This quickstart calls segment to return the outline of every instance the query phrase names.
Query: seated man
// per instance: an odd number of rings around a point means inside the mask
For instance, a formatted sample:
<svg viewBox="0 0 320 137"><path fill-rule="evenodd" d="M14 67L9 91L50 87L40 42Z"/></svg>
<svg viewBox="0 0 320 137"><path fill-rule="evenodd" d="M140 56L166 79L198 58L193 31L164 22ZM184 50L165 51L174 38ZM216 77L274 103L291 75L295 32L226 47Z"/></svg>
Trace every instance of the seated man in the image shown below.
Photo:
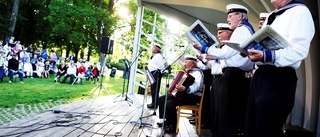
<svg viewBox="0 0 320 137"><path fill-rule="evenodd" d="M70 84L72 84L74 80L75 75L76 77L77 69L74 62L71 62L71 63L68 68L67 71L67 73L61 83L65 83L68 77L70 77L69 85Z"/></svg>
<svg viewBox="0 0 320 137"><path fill-rule="evenodd" d="M13 76L16 74L18 74L20 79L20 83L23 84L23 72L19 71L19 61L15 58L17 58L17 55L16 54L12 54L12 58L10 60L9 58L8 64L9 76L10 78L9 83L11 83L13 79Z"/></svg>
<svg viewBox="0 0 320 137"><path fill-rule="evenodd" d="M165 123L164 121L166 128L164 129L166 133L175 133L177 118L177 112L176 107L182 105L194 105L200 102L201 96L201 91L200 91L202 87L204 77L202 71L198 68L197 67L197 62L196 64L197 59L194 57L185 55L184 65L185 71L195 78L193 84L187 87L179 84L178 83L175 87L178 92L178 93L183 94L182 98L171 97L173 96L168 95L166 106L166 115L165 113L166 118ZM165 96L161 96L159 99L159 117L163 119ZM160 126L161 126L162 123L156 123Z"/></svg>

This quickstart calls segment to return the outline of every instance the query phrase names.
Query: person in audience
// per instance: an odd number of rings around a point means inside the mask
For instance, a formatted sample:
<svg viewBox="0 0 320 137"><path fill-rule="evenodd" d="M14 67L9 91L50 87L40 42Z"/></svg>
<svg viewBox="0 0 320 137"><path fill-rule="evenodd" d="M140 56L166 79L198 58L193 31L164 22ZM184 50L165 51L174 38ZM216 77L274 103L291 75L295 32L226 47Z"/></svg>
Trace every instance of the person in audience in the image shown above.
<svg viewBox="0 0 320 137"><path fill-rule="evenodd" d="M43 77L42 73L43 75L44 68L44 64L41 59L41 61L38 60L36 65L37 67L36 73L39 78L42 78Z"/></svg>
<svg viewBox="0 0 320 137"><path fill-rule="evenodd" d="M24 67L23 68L25 69L23 69L26 74L26 77L29 78L33 78L33 68L31 62L30 64L30 60L26 60L28 61L25 63L24 62Z"/></svg>
<svg viewBox="0 0 320 137"><path fill-rule="evenodd" d="M54 80L54 82L56 82L60 81L60 77L65 75L67 71L67 67L64 61L61 61L61 63L58 68L58 70L56 76Z"/></svg>
<svg viewBox="0 0 320 137"><path fill-rule="evenodd" d="M24 48L20 53L20 54L19 58L20 56L19 60L20 58L24 64L27 60L31 59L30 58L29 55L26 51L26 48Z"/></svg>
<svg viewBox="0 0 320 137"><path fill-rule="evenodd" d="M32 64L33 70L36 70L36 64L38 60L37 55L34 55L30 62Z"/></svg>
<svg viewBox="0 0 320 137"><path fill-rule="evenodd" d="M20 55L21 59L21 60L24 65L25 61L26 63L28 59L29 61L30 59L28 54L21 54L22 53L24 52L22 52L20 53L21 56Z"/></svg>
<svg viewBox="0 0 320 137"><path fill-rule="evenodd" d="M12 83L14 75L17 74L19 75L21 85L22 84L24 84L23 79L23 74L20 70L19 72L19 61L17 60L17 56L16 54L12 54L12 58L8 61L8 65L9 77L10 77L9 79L9 83Z"/></svg>
<svg viewBox="0 0 320 137"><path fill-rule="evenodd" d="M17 59L21 58L19 56L20 56L19 52L20 53L19 47L18 49L18 45L16 45L10 50L19 57L17 57Z"/></svg>
<svg viewBox="0 0 320 137"><path fill-rule="evenodd" d="M34 49L33 44L30 44L28 48L27 49L27 53L28 53L30 58L32 58L34 55Z"/></svg>
<svg viewBox="0 0 320 137"><path fill-rule="evenodd" d="M56 74L57 72L57 67L53 64L55 63L51 62L49 63L50 69L49 70L49 74Z"/></svg>
<svg viewBox="0 0 320 137"><path fill-rule="evenodd" d="M179 92L177 93L183 94L183 98L179 98L170 96L168 94L166 105L166 112L165 116L164 125L166 127L164 132L167 133L175 133L176 126L177 120L177 106L184 105L194 105L200 102L201 94L201 89L203 84L203 80L204 76L201 70L196 66L197 64L197 60L195 57L191 56L185 55L184 62L184 70L189 74L194 77L194 82L190 86L186 86L179 84L175 84L175 89ZM159 117L160 119L164 118L163 114L164 112L164 108L166 96L161 96L159 99ZM163 123L158 123L157 122L158 126L162 126Z"/></svg>
<svg viewBox="0 0 320 137"><path fill-rule="evenodd" d="M92 65L91 67L90 65L86 71L86 75L85 73L86 80L90 80L89 79L93 80Z"/></svg>
<svg viewBox="0 0 320 137"><path fill-rule="evenodd" d="M41 52L41 56L44 60L45 62L48 57L48 52L46 47L43 47L42 51Z"/></svg>
<svg viewBox="0 0 320 137"><path fill-rule="evenodd" d="M93 78L97 80L98 82L100 77L100 72L97 65L95 65L92 71Z"/></svg>
<svg viewBox="0 0 320 137"><path fill-rule="evenodd" d="M76 62L77 60L75 56L75 53L72 53L71 56L68 57L68 59L71 63L71 61Z"/></svg>
<svg viewBox="0 0 320 137"><path fill-rule="evenodd" d="M12 48L15 47L15 46L17 42L13 39L16 39L12 36L8 41L8 45Z"/></svg>
<svg viewBox="0 0 320 137"><path fill-rule="evenodd" d="M4 60L5 62L4 57L5 57L4 54L5 52L2 50L0 50L0 83L4 82L3 81L4 73Z"/></svg>
<svg viewBox="0 0 320 137"><path fill-rule="evenodd" d="M58 58L55 52L53 51L55 50L51 50L50 55L50 63L53 63L55 65L58 59Z"/></svg>
<svg viewBox="0 0 320 137"><path fill-rule="evenodd" d="M83 79L85 76L86 72L86 68L84 67L84 63L81 63L80 67L78 68L78 72L77 76L79 77L77 82L80 82L82 79L83 81Z"/></svg>
<svg viewBox="0 0 320 137"><path fill-rule="evenodd" d="M50 67L48 60L47 62L45 62L43 74L44 78L50 78L50 73L49 75Z"/></svg>
<svg viewBox="0 0 320 137"><path fill-rule="evenodd" d="M24 64L21 59L18 59L19 65L18 69L23 75L24 77L24 69L23 71L24 67Z"/></svg>
<svg viewBox="0 0 320 137"><path fill-rule="evenodd" d="M72 84L74 80L75 75L76 77L77 69L75 63L71 62L67 70L67 73L61 83L65 83L68 77L69 78L70 77L69 85L70 84Z"/></svg>
<svg viewBox="0 0 320 137"><path fill-rule="evenodd" d="M36 52L35 50L35 54L36 54L38 58L41 57L41 52L40 48L37 48Z"/></svg>

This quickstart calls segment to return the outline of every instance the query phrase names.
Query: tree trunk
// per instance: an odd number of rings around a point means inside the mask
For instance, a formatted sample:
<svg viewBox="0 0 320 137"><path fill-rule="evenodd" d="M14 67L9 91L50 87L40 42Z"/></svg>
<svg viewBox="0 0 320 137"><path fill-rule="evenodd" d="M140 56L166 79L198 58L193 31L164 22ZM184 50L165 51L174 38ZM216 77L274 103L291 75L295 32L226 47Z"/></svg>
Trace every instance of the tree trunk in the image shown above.
<svg viewBox="0 0 320 137"><path fill-rule="evenodd" d="M90 61L91 52L91 48L89 46L88 48L87 61Z"/></svg>
<svg viewBox="0 0 320 137"><path fill-rule="evenodd" d="M18 13L19 9L19 0L14 0L13 9L12 7L12 12L10 20L10 24L8 30L9 31L8 34L9 32L8 37L14 36L13 35L16 23Z"/></svg>

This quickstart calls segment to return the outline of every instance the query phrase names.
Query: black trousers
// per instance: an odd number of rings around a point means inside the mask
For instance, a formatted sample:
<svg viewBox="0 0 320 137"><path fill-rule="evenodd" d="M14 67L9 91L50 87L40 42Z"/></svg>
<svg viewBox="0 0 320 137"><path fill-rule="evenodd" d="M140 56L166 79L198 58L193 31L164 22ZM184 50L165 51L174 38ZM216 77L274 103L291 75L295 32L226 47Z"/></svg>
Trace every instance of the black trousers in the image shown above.
<svg viewBox="0 0 320 137"><path fill-rule="evenodd" d="M165 113L166 119L166 125L173 125L174 127L176 126L177 118L177 111L176 107L182 105L194 105L200 102L201 97L199 96L189 94L185 94L183 98L184 99L178 99L174 98L169 95L168 95L167 99L166 108L166 115ZM161 96L159 99L159 116L161 119L164 118L163 115L164 111L165 99L166 96Z"/></svg>
<svg viewBox="0 0 320 137"><path fill-rule="evenodd" d="M229 67L223 69L223 74L221 78L214 81L218 81L214 86L219 86L213 91L213 95L214 100L213 105L214 114L213 125L213 137L237 137L239 130L242 130L244 126L246 107L247 98L249 90L250 79L245 77L245 72L238 68Z"/></svg>
<svg viewBox="0 0 320 137"><path fill-rule="evenodd" d="M222 95L218 95L224 93L221 91L222 81L221 76L223 75L217 75L213 76L211 87L210 94L210 127L211 133L214 133L214 127L218 127L217 126L218 123L215 123L215 121L219 122L218 119L225 119L227 118L223 118L224 116L225 115L220 115L217 113L221 111L217 111L220 109L225 109L220 107L219 106L220 96ZM218 117L219 115L219 118Z"/></svg>
<svg viewBox="0 0 320 137"><path fill-rule="evenodd" d="M153 104L155 105L155 109L158 105L159 95L159 93L161 85L161 81L162 75L160 71L158 70L154 71L151 72L151 73L153 76L155 80L155 81L151 86L150 84L151 89L152 103Z"/></svg>
<svg viewBox="0 0 320 137"><path fill-rule="evenodd" d="M210 96L210 89L212 82L213 77L212 77L210 68L209 70L205 70L203 71L204 77L204 83L202 84L205 84L205 93L202 105L202 118L201 123L205 125L210 125L210 99L211 101Z"/></svg>
<svg viewBox="0 0 320 137"><path fill-rule="evenodd" d="M250 89L250 93L248 101L247 108L245 132L246 137L283 137L282 127L285 122L287 117L291 111L294 104L295 94L297 82L297 78L296 73L294 69L290 67L284 67L280 68L273 66L268 65L266 66L259 66L253 77L252 82Z"/></svg>

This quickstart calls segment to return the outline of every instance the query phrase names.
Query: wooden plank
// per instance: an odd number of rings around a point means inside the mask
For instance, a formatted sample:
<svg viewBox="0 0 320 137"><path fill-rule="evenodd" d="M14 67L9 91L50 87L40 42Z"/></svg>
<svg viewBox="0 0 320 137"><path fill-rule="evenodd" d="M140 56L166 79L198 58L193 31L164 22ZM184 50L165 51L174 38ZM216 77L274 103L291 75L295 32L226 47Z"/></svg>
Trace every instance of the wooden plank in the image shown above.
<svg viewBox="0 0 320 137"><path fill-rule="evenodd" d="M105 107L104 105L105 103L106 102L101 99L103 98L98 98L89 100L84 101L86 102L85 104L79 103L81 104L75 103L73 103L73 108L75 105L77 109L72 110L66 109L63 111L67 112L73 115L69 118L67 118L64 120L70 121L70 119L77 119L74 121L63 123L61 123L61 126L53 126L53 128L47 130L36 135L30 134L30 136L38 137L47 136L62 136L74 130L75 130L75 125L72 125L72 124L88 122L91 121L89 118L84 118L80 116L81 117L77 117L77 115L82 114L83 114L86 116L91 116L92 118L92 115L89 115L91 111L97 110L99 108ZM66 115L64 115L68 113L60 113L60 115L56 115L56 118L52 120L59 120L59 117L66 117ZM49 127L51 126L46 126Z"/></svg>
<svg viewBox="0 0 320 137"><path fill-rule="evenodd" d="M1 135L8 135L18 133L29 132L33 130L41 129L41 128L45 127L45 125L37 124L35 123L49 123L48 119L51 119L55 117L54 115L49 115L52 114L52 111L44 111L43 113L39 113L25 118L24 119L13 122L5 127L13 126L17 126L22 127L22 126L26 126L28 127L23 128L5 129L4 131L0 130ZM74 106L71 107L71 104L67 104L62 106L54 108L52 109L60 109L71 108L72 111L73 110L78 108ZM79 104L85 105L86 102L84 101L80 101ZM28 126L29 125L33 125L33 126ZM44 118L45 116L45 120ZM34 125L32 124L36 124Z"/></svg>
<svg viewBox="0 0 320 137"><path fill-rule="evenodd" d="M108 115L103 116L105 117L98 118L91 121L89 122L93 123L97 123L96 124L90 125L85 125L81 127L82 129L77 129L71 133L66 135L67 137L82 136L91 136L93 135L104 126L107 124L111 124L115 121L112 120L116 120L114 118L122 112L126 110L126 108L122 105L114 104L110 104L108 105L112 105L117 106L112 109L106 111L110 114ZM83 129L87 130L86 131L82 130ZM101 133L104 134L106 133Z"/></svg>
<svg viewBox="0 0 320 137"><path fill-rule="evenodd" d="M117 133L121 133L123 137L158 137L161 133L161 128L155 123L159 121L158 110L156 111L158 115L151 115L154 111L151 109L146 108L146 102L143 107L142 121L140 121L142 110L142 104L144 100L143 95L128 95L134 102L131 107L126 102L114 103L114 98L118 95L110 95L82 101L76 102L55 107L52 109L70 112L74 115L80 113L88 114L91 117L87 119L78 119L75 121L69 123L65 123L65 125L78 122L80 124L64 127L59 127L37 124L38 123L48 123L60 117L64 117L64 113L53 113L50 111L37 114L11 123L10 126L26 126L31 124L35 124L34 126L12 129L0 129L0 136L17 133L30 131L34 129L48 128L49 129L22 134L22 136L30 137L55 136L63 136L67 137L82 136L86 137L91 136L97 137L104 136L114 135ZM196 133L195 126L191 125L187 118L182 118L180 122L180 129L178 134L165 134L164 137L194 137L198 136ZM140 126L135 124L131 124L132 121L152 124L152 127ZM206 132L210 134L210 130L202 130L202 132ZM115 120L122 123L114 124ZM62 120L69 120L67 119L59 119ZM3 127L9 127L7 126L0 126Z"/></svg>

